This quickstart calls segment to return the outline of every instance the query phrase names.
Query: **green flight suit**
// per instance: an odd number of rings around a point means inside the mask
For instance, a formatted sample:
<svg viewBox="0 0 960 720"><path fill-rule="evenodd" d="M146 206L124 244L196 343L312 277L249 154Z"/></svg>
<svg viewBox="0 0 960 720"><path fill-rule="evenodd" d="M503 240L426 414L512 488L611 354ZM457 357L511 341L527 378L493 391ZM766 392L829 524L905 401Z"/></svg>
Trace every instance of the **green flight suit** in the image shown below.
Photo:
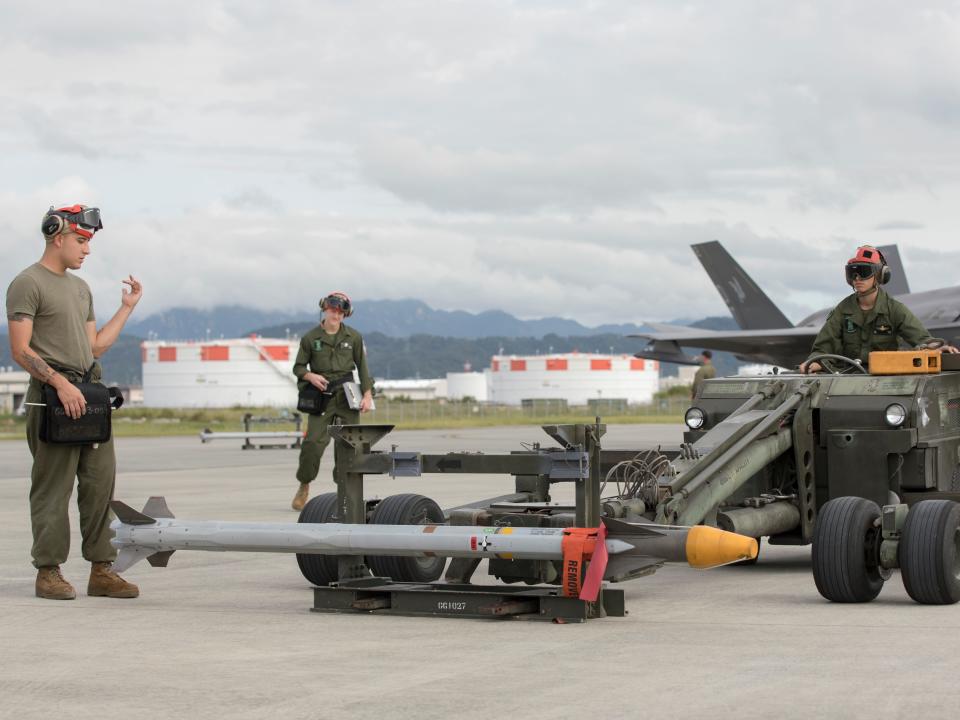
<svg viewBox="0 0 960 720"><path fill-rule="evenodd" d="M870 311L864 312L860 307L855 293L842 300L828 316L822 328L815 339L810 357L819 354L838 354L862 362L864 368L868 368L869 352L898 350L901 342L912 348L931 340L930 334L916 316L902 303L889 295L883 289L878 289L876 303Z"/></svg>
<svg viewBox="0 0 960 720"><path fill-rule="evenodd" d="M298 378L298 389L303 389L309 384L301 378L308 372L317 373L331 382L350 375L356 367L363 394L371 390L373 385L368 369L365 349L361 335L358 331L343 324L335 335L328 334L321 324L309 331L302 338L292 373ZM324 451L331 440L328 429L331 424L359 424L359 411L350 409L344 392L341 386L335 392L323 415L309 415L306 434L300 450L297 478L300 483L309 483L316 478ZM335 478L337 457L335 448L334 473Z"/></svg>
<svg viewBox="0 0 960 720"><path fill-rule="evenodd" d="M707 379L711 379L716 377L716 367L711 363L701 365L697 370L694 377L691 393L691 397L695 397L703 383Z"/></svg>

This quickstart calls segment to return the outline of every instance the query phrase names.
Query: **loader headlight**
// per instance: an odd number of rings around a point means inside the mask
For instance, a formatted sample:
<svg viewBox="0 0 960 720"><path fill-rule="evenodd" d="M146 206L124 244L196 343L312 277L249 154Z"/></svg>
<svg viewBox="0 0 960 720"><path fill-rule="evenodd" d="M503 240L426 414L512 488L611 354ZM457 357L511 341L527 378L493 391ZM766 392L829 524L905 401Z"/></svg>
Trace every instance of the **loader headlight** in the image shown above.
<svg viewBox="0 0 960 720"><path fill-rule="evenodd" d="M691 407L686 411L684 419L687 426L692 430L697 430L703 426L706 418L704 411L696 407Z"/></svg>
<svg viewBox="0 0 960 720"><path fill-rule="evenodd" d="M893 403L886 408L885 413L885 419L888 425L892 427L898 427L903 424L907 416L907 411L900 403Z"/></svg>

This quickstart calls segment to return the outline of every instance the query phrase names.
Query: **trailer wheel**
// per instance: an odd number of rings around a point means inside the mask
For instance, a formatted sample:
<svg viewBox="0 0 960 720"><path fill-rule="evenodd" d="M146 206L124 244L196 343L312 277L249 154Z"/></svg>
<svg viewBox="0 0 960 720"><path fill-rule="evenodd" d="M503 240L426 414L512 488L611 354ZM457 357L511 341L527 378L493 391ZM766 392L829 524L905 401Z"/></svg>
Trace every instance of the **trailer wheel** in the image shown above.
<svg viewBox="0 0 960 720"><path fill-rule="evenodd" d="M418 494L399 494L384 498L374 509L370 518L370 524L397 525L411 525L442 524L444 520L443 512L436 502L429 498ZM418 582L425 583L435 581L442 575L446 562L445 557L423 557L369 556L366 562L375 576L387 577L399 582Z"/></svg>
<svg viewBox="0 0 960 720"><path fill-rule="evenodd" d="M820 509L814 530L812 554L812 566L816 586L821 595L830 601L848 603L872 601L879 594L884 582L879 565L879 549L880 531L875 522L881 514L876 503L860 497L841 497L829 501Z"/></svg>
<svg viewBox="0 0 960 720"><path fill-rule="evenodd" d="M298 565L304 577L312 584L318 586L325 586L338 580L338 564L336 556L304 553L297 553L296 557ZM298 523L327 523L335 521L337 505L337 494L333 492L319 495L309 500L301 512L298 519Z"/></svg>
<svg viewBox="0 0 960 720"><path fill-rule="evenodd" d="M952 604L960 601L960 504L947 500L924 500L909 509L898 551L902 579L907 593L918 603L938 605Z"/></svg>

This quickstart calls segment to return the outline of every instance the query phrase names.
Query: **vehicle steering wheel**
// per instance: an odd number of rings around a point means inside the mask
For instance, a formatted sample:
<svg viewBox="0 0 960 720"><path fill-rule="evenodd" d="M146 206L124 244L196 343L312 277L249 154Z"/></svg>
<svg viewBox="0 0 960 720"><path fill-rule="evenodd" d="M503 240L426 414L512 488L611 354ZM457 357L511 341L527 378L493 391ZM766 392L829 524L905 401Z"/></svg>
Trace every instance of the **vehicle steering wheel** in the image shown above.
<svg viewBox="0 0 960 720"><path fill-rule="evenodd" d="M808 368L811 363L818 362L824 370L831 374L861 374L868 375L869 373L859 361L842 355L832 354L821 354L810 357L806 362ZM831 364L836 361L845 366L840 369Z"/></svg>

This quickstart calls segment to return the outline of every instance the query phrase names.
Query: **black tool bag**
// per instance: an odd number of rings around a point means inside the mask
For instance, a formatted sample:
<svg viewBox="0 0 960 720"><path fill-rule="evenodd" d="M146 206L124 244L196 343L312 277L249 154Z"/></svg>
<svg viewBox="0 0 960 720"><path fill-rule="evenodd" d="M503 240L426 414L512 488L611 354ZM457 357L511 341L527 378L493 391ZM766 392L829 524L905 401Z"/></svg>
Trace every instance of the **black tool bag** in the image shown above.
<svg viewBox="0 0 960 720"><path fill-rule="evenodd" d="M326 390L322 391L308 383L305 388L298 393L298 399L297 410L312 415L323 415L330 401L343 384L351 379L351 375L329 382Z"/></svg>
<svg viewBox="0 0 960 720"><path fill-rule="evenodd" d="M111 412L122 404L122 397L116 388L109 388L98 382L89 382L91 371L88 371L81 382L73 383L82 393L86 402L86 409L84 415L77 419L69 418L55 388L46 384L42 387L45 406L39 436L41 441L55 444L74 445L84 445L107 442L111 437Z"/></svg>

